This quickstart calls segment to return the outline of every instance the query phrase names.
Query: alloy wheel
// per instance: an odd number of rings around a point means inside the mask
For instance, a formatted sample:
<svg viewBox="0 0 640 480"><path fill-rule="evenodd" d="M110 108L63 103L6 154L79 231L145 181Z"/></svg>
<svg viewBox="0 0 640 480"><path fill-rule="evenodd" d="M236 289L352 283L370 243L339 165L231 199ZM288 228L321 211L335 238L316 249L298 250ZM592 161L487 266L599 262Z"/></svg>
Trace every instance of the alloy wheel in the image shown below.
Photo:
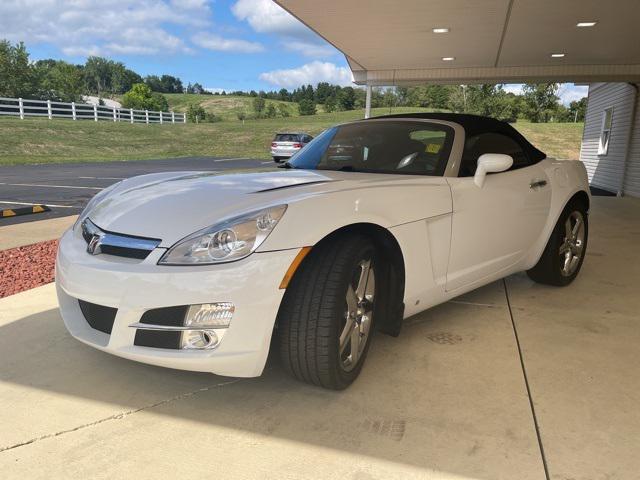
<svg viewBox="0 0 640 480"><path fill-rule="evenodd" d="M375 273L372 259L366 259L359 262L354 270L351 281L348 287L345 300L345 315L343 321L343 326L339 338L339 349L338 353L341 366L347 372L355 368L366 346L369 337L372 321L375 290Z"/></svg>
<svg viewBox="0 0 640 480"><path fill-rule="evenodd" d="M566 277L571 276L577 269L584 251L585 229L585 223L583 215L580 211L573 211L566 219L564 227L564 238L559 250L559 254L561 258L561 274Z"/></svg>

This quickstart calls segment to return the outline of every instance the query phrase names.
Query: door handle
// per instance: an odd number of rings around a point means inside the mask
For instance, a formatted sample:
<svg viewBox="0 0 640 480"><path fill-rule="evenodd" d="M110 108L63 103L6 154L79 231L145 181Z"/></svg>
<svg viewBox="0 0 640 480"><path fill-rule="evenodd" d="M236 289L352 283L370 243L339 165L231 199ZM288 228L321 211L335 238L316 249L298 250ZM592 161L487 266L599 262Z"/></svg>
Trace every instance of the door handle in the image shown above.
<svg viewBox="0 0 640 480"><path fill-rule="evenodd" d="M535 189L541 187L543 187L547 185L547 181L545 180L539 180L537 181L533 181L530 183L530 187L531 189Z"/></svg>

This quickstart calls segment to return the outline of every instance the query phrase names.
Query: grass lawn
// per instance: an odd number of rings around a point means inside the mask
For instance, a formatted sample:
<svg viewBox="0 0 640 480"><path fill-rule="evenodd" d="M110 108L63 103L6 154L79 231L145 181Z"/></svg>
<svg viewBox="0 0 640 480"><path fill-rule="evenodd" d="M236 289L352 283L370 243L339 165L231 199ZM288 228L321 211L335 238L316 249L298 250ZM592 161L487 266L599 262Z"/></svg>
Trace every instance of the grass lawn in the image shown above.
<svg viewBox="0 0 640 480"><path fill-rule="evenodd" d="M275 132L286 130L305 131L314 135L333 124L362 118L362 110L344 112L322 113L312 116L281 118L246 121L244 125L235 118L212 124L200 124L152 125L85 121L34 119L0 118L0 165L35 163L56 163L86 161L129 160L195 156L211 156L269 158L269 145ZM533 124L519 121L515 126L526 137L551 157L578 159L583 123L558 124ZM425 109L413 108L393 108L392 113L417 112ZM372 115L380 115L390 113L388 108L373 109Z"/></svg>

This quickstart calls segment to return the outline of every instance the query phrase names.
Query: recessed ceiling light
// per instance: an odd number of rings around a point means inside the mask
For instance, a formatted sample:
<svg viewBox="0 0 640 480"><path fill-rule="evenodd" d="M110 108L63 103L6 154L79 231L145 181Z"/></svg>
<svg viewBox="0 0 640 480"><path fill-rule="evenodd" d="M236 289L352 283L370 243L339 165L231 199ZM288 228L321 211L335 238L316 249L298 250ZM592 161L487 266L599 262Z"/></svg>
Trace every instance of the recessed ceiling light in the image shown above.
<svg viewBox="0 0 640 480"><path fill-rule="evenodd" d="M455 57L442 57L442 60L445 61L451 61L455 60Z"/></svg>
<svg viewBox="0 0 640 480"><path fill-rule="evenodd" d="M565 53L552 53L551 56L553 58L561 58L565 57Z"/></svg>
<svg viewBox="0 0 640 480"><path fill-rule="evenodd" d="M583 22L579 22L575 25L578 27L584 28L585 27L592 27L596 25L597 23L597 21L587 21Z"/></svg>
<svg viewBox="0 0 640 480"><path fill-rule="evenodd" d="M450 29L446 27L439 27L437 28L433 28L432 31L434 33L449 33Z"/></svg>

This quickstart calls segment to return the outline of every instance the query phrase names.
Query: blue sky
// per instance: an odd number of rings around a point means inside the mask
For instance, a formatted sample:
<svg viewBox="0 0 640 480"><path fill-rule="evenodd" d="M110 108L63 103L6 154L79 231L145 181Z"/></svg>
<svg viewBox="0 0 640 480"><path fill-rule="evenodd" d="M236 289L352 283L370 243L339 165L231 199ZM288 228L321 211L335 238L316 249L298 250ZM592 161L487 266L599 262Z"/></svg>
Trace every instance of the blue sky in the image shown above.
<svg viewBox="0 0 640 480"><path fill-rule="evenodd" d="M0 0L0 36L13 41L24 41L35 60L45 58L59 58L82 64L88 55L99 55L123 62L129 67L141 74L169 74L180 77L185 82L198 82L208 89L236 90L294 88L302 84L326 81L343 85L351 85L351 75L343 55L275 4L270 0ZM561 98L565 104L586 95L586 88L566 84L561 87ZM519 91L520 85L507 86L510 91Z"/></svg>

